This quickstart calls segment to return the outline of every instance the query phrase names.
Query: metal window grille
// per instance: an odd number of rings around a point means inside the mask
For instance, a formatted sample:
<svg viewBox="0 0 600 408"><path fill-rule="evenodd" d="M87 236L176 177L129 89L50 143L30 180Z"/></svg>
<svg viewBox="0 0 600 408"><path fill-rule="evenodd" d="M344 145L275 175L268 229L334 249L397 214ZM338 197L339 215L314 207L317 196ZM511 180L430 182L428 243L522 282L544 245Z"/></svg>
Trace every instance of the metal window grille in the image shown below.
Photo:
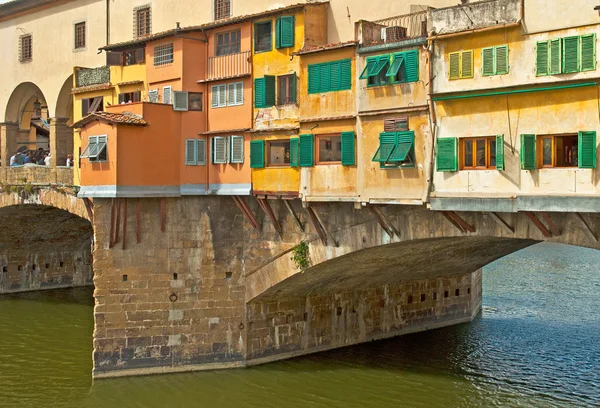
<svg viewBox="0 0 600 408"><path fill-rule="evenodd" d="M218 20L228 18L231 16L231 4L230 0L215 0L214 3L214 12L215 20Z"/></svg>
<svg viewBox="0 0 600 408"><path fill-rule="evenodd" d="M173 44L166 44L158 45L154 47L154 66L158 66L165 65L173 63Z"/></svg>
<svg viewBox="0 0 600 408"><path fill-rule="evenodd" d="M28 34L20 37L19 45L20 47L20 52L19 57L20 62L27 62L32 61L32 34Z"/></svg>
<svg viewBox="0 0 600 408"><path fill-rule="evenodd" d="M77 49L86 47L86 22L83 22L75 24L75 48Z"/></svg>
<svg viewBox="0 0 600 408"><path fill-rule="evenodd" d="M219 56L234 54L239 53L241 48L240 37L241 39L240 30L230 32L217 34L216 51L216 55Z"/></svg>
<svg viewBox="0 0 600 408"><path fill-rule="evenodd" d="M290 75L278 76L278 100L277 105L283 105L295 103L293 96L292 88L292 76L296 74Z"/></svg>
<svg viewBox="0 0 600 408"><path fill-rule="evenodd" d="M146 36L151 34L151 7L146 5L134 9L134 37L141 37Z"/></svg>

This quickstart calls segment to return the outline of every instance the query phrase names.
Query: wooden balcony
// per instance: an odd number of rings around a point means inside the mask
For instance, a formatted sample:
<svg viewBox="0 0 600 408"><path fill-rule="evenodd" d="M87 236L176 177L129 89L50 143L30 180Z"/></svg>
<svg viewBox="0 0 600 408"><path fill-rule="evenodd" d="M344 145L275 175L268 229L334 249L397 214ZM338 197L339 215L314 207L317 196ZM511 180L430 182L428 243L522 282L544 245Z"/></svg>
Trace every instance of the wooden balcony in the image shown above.
<svg viewBox="0 0 600 408"><path fill-rule="evenodd" d="M208 60L208 65L207 80L210 81L222 79L239 77L251 74L251 51L244 51L239 53L221 56L210 57Z"/></svg>

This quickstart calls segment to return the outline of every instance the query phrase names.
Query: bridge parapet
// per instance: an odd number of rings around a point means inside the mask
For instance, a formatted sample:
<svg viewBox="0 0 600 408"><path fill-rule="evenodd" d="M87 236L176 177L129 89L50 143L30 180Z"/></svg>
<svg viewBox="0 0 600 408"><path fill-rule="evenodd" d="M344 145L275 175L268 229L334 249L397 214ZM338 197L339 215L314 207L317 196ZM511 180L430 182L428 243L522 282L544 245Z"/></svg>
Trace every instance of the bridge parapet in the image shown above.
<svg viewBox="0 0 600 408"><path fill-rule="evenodd" d="M73 186L73 167L58 166L54 168L46 166L42 166L33 164L27 164L25 165L6 168L2 173L1 181L3 184L14 185L28 184L35 185L54 185Z"/></svg>

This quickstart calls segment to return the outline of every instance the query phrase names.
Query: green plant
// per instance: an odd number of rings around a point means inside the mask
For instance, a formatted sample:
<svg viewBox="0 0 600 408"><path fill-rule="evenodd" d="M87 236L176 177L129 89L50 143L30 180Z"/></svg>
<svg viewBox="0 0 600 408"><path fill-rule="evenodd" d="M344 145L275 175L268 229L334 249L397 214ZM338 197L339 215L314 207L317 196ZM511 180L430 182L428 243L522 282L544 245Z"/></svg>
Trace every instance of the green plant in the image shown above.
<svg viewBox="0 0 600 408"><path fill-rule="evenodd" d="M33 194L34 190L34 189L31 183L28 183L24 186L24 190L27 195L29 195Z"/></svg>
<svg viewBox="0 0 600 408"><path fill-rule="evenodd" d="M293 255L291 259L293 260L297 268L302 270L307 269L310 263L308 256L308 248L309 250L308 244L304 241L302 241L292 249Z"/></svg>

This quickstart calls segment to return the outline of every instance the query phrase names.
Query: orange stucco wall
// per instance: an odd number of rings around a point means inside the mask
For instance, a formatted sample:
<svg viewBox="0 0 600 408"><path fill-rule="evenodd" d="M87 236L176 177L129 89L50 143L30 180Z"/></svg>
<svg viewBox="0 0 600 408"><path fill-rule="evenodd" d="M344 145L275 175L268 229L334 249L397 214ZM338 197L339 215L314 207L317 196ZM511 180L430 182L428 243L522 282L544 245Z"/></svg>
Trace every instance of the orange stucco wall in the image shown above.
<svg viewBox="0 0 600 408"><path fill-rule="evenodd" d="M223 81L211 82L207 85L208 91L208 96L207 100L208 106L208 113L209 131L215 131L237 129L247 129L252 128L253 100L253 89L251 76ZM212 87L218 85L235 83L237 82L243 82L244 86L244 98L243 105L214 108L211 107Z"/></svg>
<svg viewBox="0 0 600 408"><path fill-rule="evenodd" d="M224 33L237 30L239 29L241 34L240 43L240 52L251 51L252 47L252 24L248 22L245 23L237 24L230 25L217 29L207 32L208 40L208 58L212 57L216 55L216 38L218 33Z"/></svg>
<svg viewBox="0 0 600 408"><path fill-rule="evenodd" d="M108 153L106 162L93 163L86 159L81 159L81 166L80 170L82 186L94 186L115 185L117 178L117 127L113 125L103 122L93 122L81 129L82 152L88 147L88 141L90 136L98 136L107 135L108 145Z"/></svg>

